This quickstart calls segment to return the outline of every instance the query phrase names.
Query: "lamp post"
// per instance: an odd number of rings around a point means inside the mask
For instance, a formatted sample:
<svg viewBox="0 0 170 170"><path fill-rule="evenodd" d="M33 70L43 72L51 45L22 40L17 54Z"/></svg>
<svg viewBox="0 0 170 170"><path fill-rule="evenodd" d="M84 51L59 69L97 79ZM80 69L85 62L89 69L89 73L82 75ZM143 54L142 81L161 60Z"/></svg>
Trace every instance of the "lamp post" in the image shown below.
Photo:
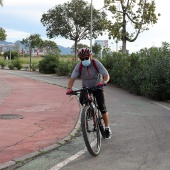
<svg viewBox="0 0 170 170"><path fill-rule="evenodd" d="M90 32L90 49L92 53L92 37L93 23L93 0L91 0L91 19ZM98 10L99 11L104 8L104 7Z"/></svg>
<svg viewBox="0 0 170 170"><path fill-rule="evenodd" d="M93 1L91 0L91 21L90 34L90 49L92 53L92 36L93 22L93 6L92 8Z"/></svg>

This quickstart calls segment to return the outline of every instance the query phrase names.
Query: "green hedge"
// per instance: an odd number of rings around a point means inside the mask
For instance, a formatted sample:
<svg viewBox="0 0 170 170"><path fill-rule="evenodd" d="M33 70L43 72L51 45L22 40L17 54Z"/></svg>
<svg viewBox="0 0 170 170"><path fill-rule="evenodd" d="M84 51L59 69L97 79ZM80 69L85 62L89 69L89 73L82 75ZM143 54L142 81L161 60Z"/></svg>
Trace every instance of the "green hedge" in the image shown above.
<svg viewBox="0 0 170 170"><path fill-rule="evenodd" d="M108 56L104 57L101 61L109 71L111 77L110 82L128 90L133 93L157 100L169 100L170 98L170 50L164 46L160 48L141 49L140 52L131 54L132 55L126 56L120 56L120 54L116 54L116 53L112 56Z"/></svg>

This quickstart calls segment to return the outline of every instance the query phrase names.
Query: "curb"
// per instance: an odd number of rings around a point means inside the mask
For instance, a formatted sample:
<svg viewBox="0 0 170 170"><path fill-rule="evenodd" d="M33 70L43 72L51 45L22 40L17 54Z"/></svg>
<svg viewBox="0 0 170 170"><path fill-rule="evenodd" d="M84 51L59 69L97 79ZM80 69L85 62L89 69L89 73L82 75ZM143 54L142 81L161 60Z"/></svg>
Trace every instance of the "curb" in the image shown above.
<svg viewBox="0 0 170 170"><path fill-rule="evenodd" d="M31 153L15 159L11 161L1 164L0 165L0 170L5 170L7 168L14 166L19 162L21 162L31 159L35 158L41 155L43 154L41 153L45 153L56 149L61 146L66 144L66 143L72 139L72 137L76 135L79 129L81 124L80 120L81 112L81 105L80 108L79 117L74 129L72 130L70 134L61 140L57 141L56 144L54 144L50 146L44 148L44 149L37 151Z"/></svg>

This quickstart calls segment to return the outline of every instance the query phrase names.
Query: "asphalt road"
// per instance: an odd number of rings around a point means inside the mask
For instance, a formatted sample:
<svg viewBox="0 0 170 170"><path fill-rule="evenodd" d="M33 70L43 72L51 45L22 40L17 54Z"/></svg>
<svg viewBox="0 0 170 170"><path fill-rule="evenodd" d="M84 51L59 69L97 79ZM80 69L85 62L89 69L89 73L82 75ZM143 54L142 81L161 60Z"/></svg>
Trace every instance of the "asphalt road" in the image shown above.
<svg viewBox="0 0 170 170"><path fill-rule="evenodd" d="M73 170L77 169L86 170L88 169L101 170L105 169L110 170L169 170L170 168L170 103L166 102L153 101L140 96L134 95L125 90L109 85L108 84L105 88L106 103L110 114L110 125L113 135L112 139L108 140L102 140L102 146L100 155L94 158L87 151L83 150L85 146L81 135L79 135L67 144L52 152L45 154L17 169L20 170L54 170L58 169L67 170ZM16 74L62 86L67 86L68 78L66 77L57 77L54 75L44 75L37 73L21 71L7 71ZM78 80L75 85L76 88L80 87L80 81Z"/></svg>

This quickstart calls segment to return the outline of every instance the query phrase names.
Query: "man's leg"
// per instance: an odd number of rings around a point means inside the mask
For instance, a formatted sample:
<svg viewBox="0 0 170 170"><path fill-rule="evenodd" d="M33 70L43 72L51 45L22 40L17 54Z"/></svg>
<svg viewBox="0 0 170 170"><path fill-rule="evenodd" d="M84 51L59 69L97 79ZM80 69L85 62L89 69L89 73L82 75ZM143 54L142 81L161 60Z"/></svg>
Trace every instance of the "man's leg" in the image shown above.
<svg viewBox="0 0 170 170"><path fill-rule="evenodd" d="M109 115L107 111L105 114L102 114L102 117L104 121L105 125L105 139L110 139L112 137L112 133L110 128L109 125Z"/></svg>
<svg viewBox="0 0 170 170"><path fill-rule="evenodd" d="M105 125L105 127L109 127L109 115L107 111L105 114L102 114L102 117L104 121Z"/></svg>

